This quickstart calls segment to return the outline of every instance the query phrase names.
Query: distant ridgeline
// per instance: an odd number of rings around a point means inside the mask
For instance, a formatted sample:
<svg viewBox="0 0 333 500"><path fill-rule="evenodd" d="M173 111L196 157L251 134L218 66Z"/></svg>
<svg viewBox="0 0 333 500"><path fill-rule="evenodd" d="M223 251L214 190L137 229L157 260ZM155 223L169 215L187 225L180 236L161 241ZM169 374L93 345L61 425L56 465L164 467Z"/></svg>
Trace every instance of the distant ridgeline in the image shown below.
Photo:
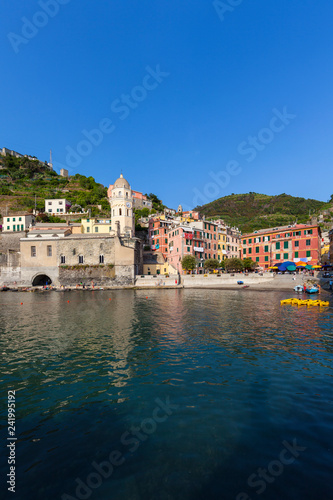
<svg viewBox="0 0 333 500"><path fill-rule="evenodd" d="M333 207L331 198L330 202L326 202L283 194L275 196L272 196L252 192L245 194L234 194L220 198L207 204L195 208L208 218L216 219L221 218L230 226L237 226L244 234L255 230L292 224L297 220L298 223L306 223L313 217L317 216L322 211L328 210L330 220L332 212L328 209Z"/></svg>

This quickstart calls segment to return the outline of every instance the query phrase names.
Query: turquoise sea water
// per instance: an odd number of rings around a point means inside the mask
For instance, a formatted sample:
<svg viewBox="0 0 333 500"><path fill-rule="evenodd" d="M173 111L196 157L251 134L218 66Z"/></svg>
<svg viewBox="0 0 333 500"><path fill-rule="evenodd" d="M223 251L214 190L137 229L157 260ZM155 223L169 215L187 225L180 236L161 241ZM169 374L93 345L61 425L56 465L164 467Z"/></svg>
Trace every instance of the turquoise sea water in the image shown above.
<svg viewBox="0 0 333 500"><path fill-rule="evenodd" d="M332 309L280 307L280 299L288 297L288 293L265 293L248 290L234 291L200 290L109 291L37 294L0 293L1 408L5 419L7 390L16 390L16 494L7 492L4 478L8 471L6 441L7 427L2 419L1 440L1 498L12 498L16 500L91 499L111 500L234 499L332 500L333 496L332 475L333 453L333 395L332 380L333 322Z"/></svg>

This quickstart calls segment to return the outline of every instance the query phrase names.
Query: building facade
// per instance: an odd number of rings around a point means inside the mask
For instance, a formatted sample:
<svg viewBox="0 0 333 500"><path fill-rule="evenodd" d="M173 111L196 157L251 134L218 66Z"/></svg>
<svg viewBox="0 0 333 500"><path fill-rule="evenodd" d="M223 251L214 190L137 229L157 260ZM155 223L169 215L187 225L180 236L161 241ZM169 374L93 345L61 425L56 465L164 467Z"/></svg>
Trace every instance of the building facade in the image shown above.
<svg viewBox="0 0 333 500"><path fill-rule="evenodd" d="M23 214L25 215L18 214L8 216L3 216L2 231L5 232L15 232L27 230L31 225L35 224L35 216L32 214Z"/></svg>
<svg viewBox="0 0 333 500"><path fill-rule="evenodd" d="M47 214L54 215L66 214L71 206L71 204L68 200L64 199L45 199L45 211Z"/></svg>
<svg viewBox="0 0 333 500"><path fill-rule="evenodd" d="M297 224L292 226L286 226L268 229L260 230L242 236L242 258L250 258L262 268L267 270L271 266L278 265L285 261L297 262L301 260L309 263L313 265L321 263L321 241L320 228L316 225Z"/></svg>
<svg viewBox="0 0 333 500"><path fill-rule="evenodd" d="M82 227L82 233L87 234L99 233L100 234L111 234L112 230L112 227L111 218L106 219L104 218L90 218L86 219L82 219L81 221Z"/></svg>

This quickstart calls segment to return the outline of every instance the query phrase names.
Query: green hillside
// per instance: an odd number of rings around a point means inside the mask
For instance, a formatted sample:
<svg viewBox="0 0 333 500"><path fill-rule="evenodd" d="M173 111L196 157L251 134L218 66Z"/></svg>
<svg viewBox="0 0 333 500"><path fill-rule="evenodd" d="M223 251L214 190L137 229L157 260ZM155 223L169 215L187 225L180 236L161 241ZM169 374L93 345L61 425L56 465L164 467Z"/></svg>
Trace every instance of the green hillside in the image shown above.
<svg viewBox="0 0 333 500"><path fill-rule="evenodd" d="M250 192L250 193L237 195L233 194L216 200L203 206L196 207L200 212L208 218L216 219L221 218L229 225L236 226L244 233L250 232L255 230L284 225L288 225L297 221L299 223L306 223L310 219L309 214L314 215L318 213L329 206L329 204L321 201L299 197L295 197L285 194L274 196L267 195Z"/></svg>
<svg viewBox="0 0 333 500"><path fill-rule="evenodd" d="M100 184L95 182L94 177L87 177L77 174L69 179L62 177L55 172L48 169L47 165L41 164L37 159L33 160L26 158L17 158L10 156L0 156L0 211L2 215L8 210L8 214L15 211L31 211L35 206L35 195L37 209L44 210L44 200L47 198L67 198L74 205L78 206L85 210L90 208L93 215L110 215L110 207L107 198L107 188ZM100 204L101 210L96 206Z"/></svg>

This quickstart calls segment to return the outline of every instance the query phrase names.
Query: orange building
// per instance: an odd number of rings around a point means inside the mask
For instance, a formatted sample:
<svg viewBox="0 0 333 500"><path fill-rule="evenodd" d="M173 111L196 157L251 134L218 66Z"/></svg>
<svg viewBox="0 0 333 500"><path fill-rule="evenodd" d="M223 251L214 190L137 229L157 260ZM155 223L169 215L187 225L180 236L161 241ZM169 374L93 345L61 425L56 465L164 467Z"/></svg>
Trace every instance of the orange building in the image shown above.
<svg viewBox="0 0 333 500"><path fill-rule="evenodd" d="M312 265L320 264L321 256L321 236L320 229L317 225L297 224L293 225L260 230L242 236L242 258L250 258L257 263L261 268L266 269L272 266L281 264L285 261L291 261L295 262L302 261L307 262Z"/></svg>

